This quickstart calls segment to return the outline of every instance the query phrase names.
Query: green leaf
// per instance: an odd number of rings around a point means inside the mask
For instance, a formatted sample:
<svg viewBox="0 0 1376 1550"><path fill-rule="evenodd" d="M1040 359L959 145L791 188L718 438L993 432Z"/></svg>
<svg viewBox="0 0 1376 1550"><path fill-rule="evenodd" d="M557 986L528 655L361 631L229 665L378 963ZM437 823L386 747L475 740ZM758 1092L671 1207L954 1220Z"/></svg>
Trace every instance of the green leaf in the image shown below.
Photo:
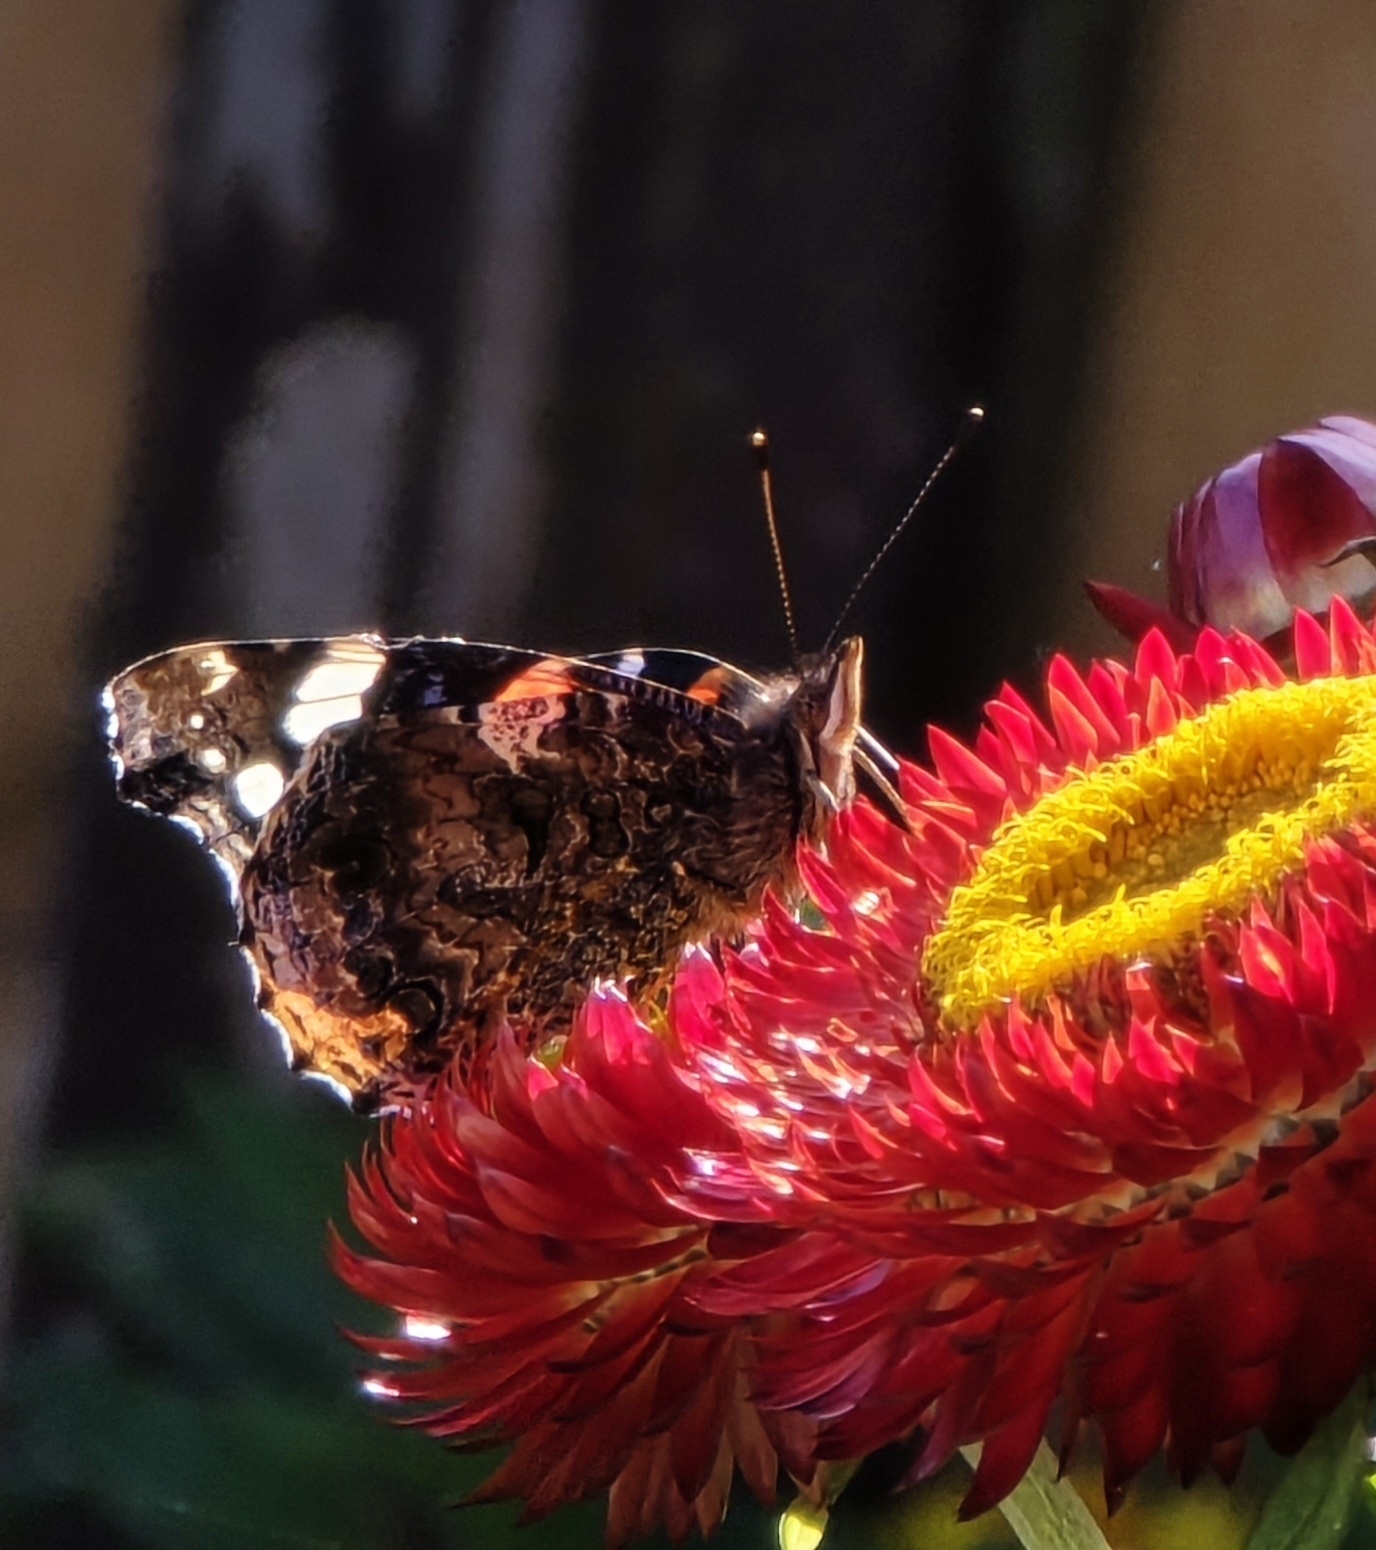
<svg viewBox="0 0 1376 1550"><path fill-rule="evenodd" d="M1247 1550L1332 1550L1341 1544L1350 1523L1364 1472L1367 1436L1366 1415L1370 1389L1364 1380L1337 1411L1329 1417L1295 1458L1280 1485L1270 1497L1247 1544Z"/></svg>

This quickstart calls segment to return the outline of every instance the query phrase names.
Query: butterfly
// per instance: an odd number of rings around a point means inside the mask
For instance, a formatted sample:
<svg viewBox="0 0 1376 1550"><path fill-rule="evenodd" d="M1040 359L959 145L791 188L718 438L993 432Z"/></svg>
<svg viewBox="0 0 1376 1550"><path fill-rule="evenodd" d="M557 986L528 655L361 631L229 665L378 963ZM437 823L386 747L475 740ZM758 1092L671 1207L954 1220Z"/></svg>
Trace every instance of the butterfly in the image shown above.
<svg viewBox="0 0 1376 1550"><path fill-rule="evenodd" d="M362 1109L394 1101L456 1060L472 1069L507 1024L535 1048L554 1044L595 982L616 981L641 998L654 992L687 944L739 934L771 889L794 895L799 841L823 842L832 817L853 800L860 771L902 823L902 802L887 779L898 763L861 725L863 644L854 635L800 657L780 555L762 433L757 433L765 501L796 665L763 679L700 652L643 648L577 658L450 638L385 639L369 633L324 639L204 643L160 652L117 674L104 693L119 797L189 828L223 867L238 908L241 943L257 976L260 1006L281 1029L294 1067L336 1082ZM879 561L960 444L957 439L875 559Z"/></svg>
<svg viewBox="0 0 1376 1550"><path fill-rule="evenodd" d="M119 797L187 827L221 864L238 904L242 944L258 975L260 1005L283 1030L294 1066L338 1082L362 1108L482 1050L508 1021L538 1042L559 1037L594 981L652 987L686 944L735 932L758 911L765 888L793 891L798 840L821 841L831 816L854 797L856 750L873 742L860 726L862 643L854 637L787 674L761 679L698 652L642 649L575 659L452 638L394 641L361 634L342 638L191 645L156 654L115 676L105 692Z"/></svg>

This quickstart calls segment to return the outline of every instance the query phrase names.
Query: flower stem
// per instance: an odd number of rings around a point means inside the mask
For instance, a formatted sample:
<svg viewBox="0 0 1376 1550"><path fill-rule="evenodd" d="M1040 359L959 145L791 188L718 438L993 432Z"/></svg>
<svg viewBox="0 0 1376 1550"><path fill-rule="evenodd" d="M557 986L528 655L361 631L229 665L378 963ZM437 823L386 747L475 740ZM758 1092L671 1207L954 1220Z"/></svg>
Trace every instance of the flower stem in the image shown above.
<svg viewBox="0 0 1376 1550"><path fill-rule="evenodd" d="M1058 1463L1050 1447L1043 1440L1024 1478L1000 1505L1000 1509L1026 1550L1110 1550L1109 1544L1085 1503L1069 1482L1058 1478ZM978 1462L979 1447L971 1446L961 1450L964 1458L973 1466Z"/></svg>

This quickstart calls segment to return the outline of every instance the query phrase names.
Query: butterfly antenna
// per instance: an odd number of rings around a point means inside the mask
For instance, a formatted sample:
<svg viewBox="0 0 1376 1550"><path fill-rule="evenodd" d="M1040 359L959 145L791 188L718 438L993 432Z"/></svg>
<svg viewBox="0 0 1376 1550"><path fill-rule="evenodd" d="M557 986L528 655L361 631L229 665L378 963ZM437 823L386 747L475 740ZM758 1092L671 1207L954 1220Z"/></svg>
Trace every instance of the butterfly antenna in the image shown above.
<svg viewBox="0 0 1376 1550"><path fill-rule="evenodd" d="M795 663L799 656L799 646L793 602L783 557L776 516L769 451L769 440L766 432L762 427L755 430L750 437L750 444L756 460L769 536L776 569L792 657Z"/></svg>
<svg viewBox="0 0 1376 1550"><path fill-rule="evenodd" d="M933 487L952 461L969 442L984 422L985 412L981 406L972 406L953 440L936 464L905 513L891 531L852 590L841 609L822 649L823 656L835 645L840 630L862 592L887 554L916 513Z"/></svg>

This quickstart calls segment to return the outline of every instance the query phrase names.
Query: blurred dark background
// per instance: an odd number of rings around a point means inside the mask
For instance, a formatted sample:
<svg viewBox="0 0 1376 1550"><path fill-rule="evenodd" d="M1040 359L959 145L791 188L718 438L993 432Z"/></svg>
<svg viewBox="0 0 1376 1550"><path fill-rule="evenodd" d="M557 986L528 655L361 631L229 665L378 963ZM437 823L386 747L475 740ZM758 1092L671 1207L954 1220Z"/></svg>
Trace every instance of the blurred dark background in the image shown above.
<svg viewBox="0 0 1376 1550"><path fill-rule="evenodd" d="M806 641L814 643L974 401L990 419L862 599L871 725L898 749L918 753L925 719L968 729L982 695L1056 648L1108 645L1075 590L1084 573L1151 590L1170 503L1253 442L1329 411L1376 411L1376 15L1358 1L1094 0L208 0L15 0L0 11L0 770L0 1360L0 1540L18 1545L373 1547L597 1543L596 1509L514 1536L510 1511L449 1512L483 1467L383 1425L357 1395L335 1323L369 1324L323 1269L323 1227L367 1128L276 1068L276 1042L256 1020L218 876L180 833L116 808L100 742L99 685L130 659L193 638L355 631L458 633L566 651L644 643L702 648L753 669L783 665L787 648L746 439L758 422L771 430L784 539ZM1203 1487L1166 1522L1148 1494L1115 1523L1115 1544L1181 1543L1240 1544L1253 1504ZM956 1532L942 1486L888 1522L886 1543L1009 1544L1000 1518ZM771 1515L742 1500L724 1532L730 1545L770 1545ZM864 1541L864 1490L826 1544Z"/></svg>

